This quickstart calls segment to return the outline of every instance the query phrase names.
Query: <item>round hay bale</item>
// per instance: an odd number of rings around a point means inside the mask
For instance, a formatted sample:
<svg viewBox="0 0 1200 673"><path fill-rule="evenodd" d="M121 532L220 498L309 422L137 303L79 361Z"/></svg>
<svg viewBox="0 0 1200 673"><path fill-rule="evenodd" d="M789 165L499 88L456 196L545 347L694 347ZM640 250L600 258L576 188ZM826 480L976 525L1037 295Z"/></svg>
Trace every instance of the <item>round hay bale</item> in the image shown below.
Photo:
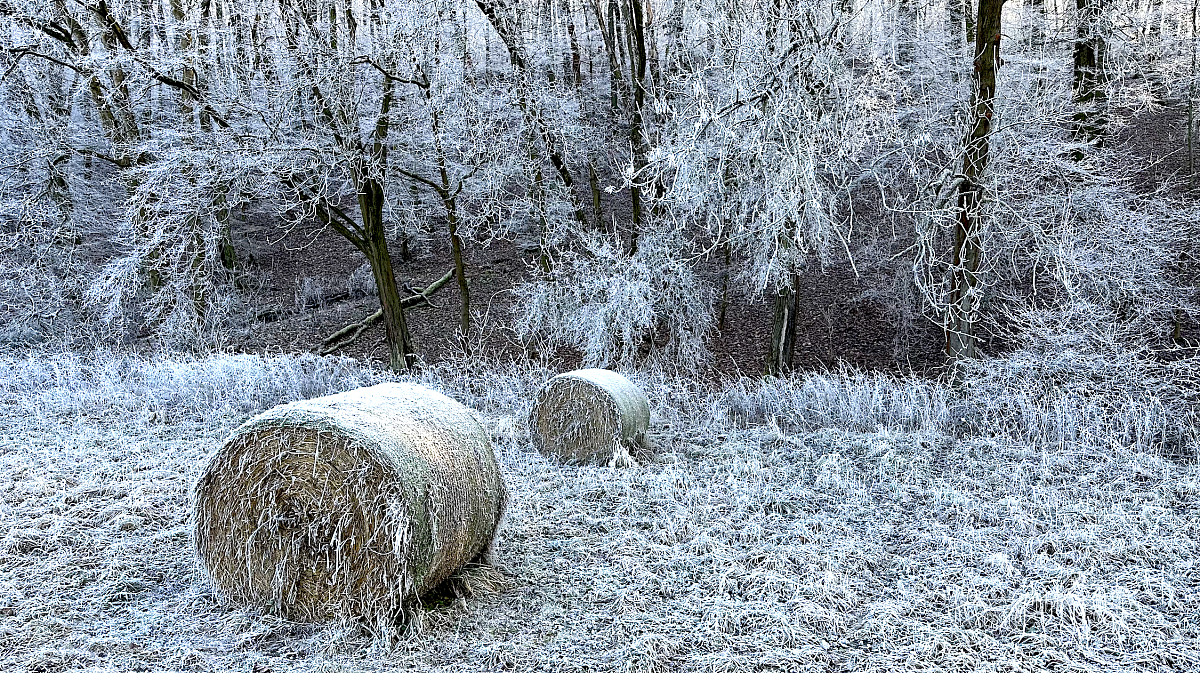
<svg viewBox="0 0 1200 673"><path fill-rule="evenodd" d="M233 601L308 623L346 617L383 625L402 624L416 599L466 563L487 555L506 504L506 490L486 431L469 408L437 392L413 384L387 383L277 407L239 426L214 455L196 484L194 518L196 549L220 594Z"/></svg>
<svg viewBox="0 0 1200 673"><path fill-rule="evenodd" d="M554 376L540 390L530 416L530 430L533 443L543 454L556 456L568 464L595 463L616 466L635 465L649 458L651 447L647 434L650 417L648 397L640 388L618 373L601 369L583 369Z"/></svg>

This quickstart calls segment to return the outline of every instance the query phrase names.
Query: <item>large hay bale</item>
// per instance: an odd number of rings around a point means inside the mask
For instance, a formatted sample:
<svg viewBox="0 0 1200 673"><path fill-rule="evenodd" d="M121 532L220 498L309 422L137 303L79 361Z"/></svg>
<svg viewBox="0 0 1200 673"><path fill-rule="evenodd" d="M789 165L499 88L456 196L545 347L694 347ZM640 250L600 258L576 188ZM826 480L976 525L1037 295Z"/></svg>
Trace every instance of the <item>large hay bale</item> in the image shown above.
<svg viewBox="0 0 1200 673"><path fill-rule="evenodd" d="M468 408L437 392L413 384L387 383L343 393L284 405L257 416L235 430L211 460L195 486L195 545L219 592L234 602L271 611L293 620L310 622L346 617L386 625L402 623L416 598L489 550L502 515L507 493L486 431Z"/></svg>
<svg viewBox="0 0 1200 673"><path fill-rule="evenodd" d="M584 369L558 375L550 379L540 390L530 416L530 430L533 443L543 454L556 456L570 464L597 463L618 466L638 464L648 458L651 450L647 434L650 417L648 397L640 388L618 373L602 369Z"/></svg>

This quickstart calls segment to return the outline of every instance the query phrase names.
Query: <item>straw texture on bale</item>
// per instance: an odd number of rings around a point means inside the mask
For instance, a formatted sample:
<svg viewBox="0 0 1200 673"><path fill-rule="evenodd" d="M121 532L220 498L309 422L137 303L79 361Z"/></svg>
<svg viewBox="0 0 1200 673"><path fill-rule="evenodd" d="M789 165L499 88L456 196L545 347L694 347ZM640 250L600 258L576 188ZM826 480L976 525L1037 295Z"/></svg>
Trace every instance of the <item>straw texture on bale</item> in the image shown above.
<svg viewBox="0 0 1200 673"><path fill-rule="evenodd" d="M650 417L648 398L640 388L618 373L602 369L584 369L558 375L550 379L541 389L530 415L530 430L533 443L543 454L556 456L568 464L596 463L616 466L635 465L648 459L651 449L647 434Z"/></svg>
<svg viewBox="0 0 1200 673"><path fill-rule="evenodd" d="M196 484L194 517L196 549L220 594L237 603L266 610L296 621L323 621L336 618L360 619L377 624L400 624L421 594L433 588L466 563L485 555L490 549L507 497L487 432L468 408L437 392L411 384L388 383L280 406L248 421L232 433L212 459Z"/></svg>

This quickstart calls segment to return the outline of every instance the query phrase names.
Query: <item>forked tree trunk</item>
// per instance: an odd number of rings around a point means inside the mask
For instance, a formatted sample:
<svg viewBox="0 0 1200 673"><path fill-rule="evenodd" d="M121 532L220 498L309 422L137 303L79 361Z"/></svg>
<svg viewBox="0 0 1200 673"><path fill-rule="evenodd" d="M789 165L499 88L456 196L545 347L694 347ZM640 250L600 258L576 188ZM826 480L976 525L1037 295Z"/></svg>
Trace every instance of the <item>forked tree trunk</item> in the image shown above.
<svg viewBox="0 0 1200 673"><path fill-rule="evenodd" d="M976 325L979 311L978 274L982 256L982 205L983 189L981 177L987 166L993 117L1001 34L1001 13L1004 0L980 0L974 54L974 82L971 107L973 122L964 143L965 147L962 181L958 191L958 221L955 229L949 312L946 333L946 353L952 361L976 357Z"/></svg>

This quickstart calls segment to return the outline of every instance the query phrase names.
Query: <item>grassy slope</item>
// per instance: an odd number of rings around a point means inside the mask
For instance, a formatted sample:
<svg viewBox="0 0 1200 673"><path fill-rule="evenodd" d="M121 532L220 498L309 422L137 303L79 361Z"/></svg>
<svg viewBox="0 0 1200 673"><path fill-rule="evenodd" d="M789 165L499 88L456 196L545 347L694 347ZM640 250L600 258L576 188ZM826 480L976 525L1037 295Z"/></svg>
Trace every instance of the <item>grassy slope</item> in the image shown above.
<svg viewBox="0 0 1200 673"><path fill-rule="evenodd" d="M508 587L427 609L424 632L386 649L354 626L302 627L216 604L189 548L188 491L206 456L235 424L273 404L357 386L381 378L344 362L301 357L145 361L103 355L0 361L0 669L8 671L111 670L369 670L384 669L459 670L1140 671L1200 670L1200 470L1104 441L1037 446L1008 440L1001 427L977 427L955 438L955 396L937 385L849 376L815 377L789 385L748 383L708 396L663 378L645 380L654 404L660 454L652 466L635 470L557 467L530 450L523 427L529 393L545 374L538 371L429 371L423 379L480 410L491 427L513 500L494 555Z"/></svg>

